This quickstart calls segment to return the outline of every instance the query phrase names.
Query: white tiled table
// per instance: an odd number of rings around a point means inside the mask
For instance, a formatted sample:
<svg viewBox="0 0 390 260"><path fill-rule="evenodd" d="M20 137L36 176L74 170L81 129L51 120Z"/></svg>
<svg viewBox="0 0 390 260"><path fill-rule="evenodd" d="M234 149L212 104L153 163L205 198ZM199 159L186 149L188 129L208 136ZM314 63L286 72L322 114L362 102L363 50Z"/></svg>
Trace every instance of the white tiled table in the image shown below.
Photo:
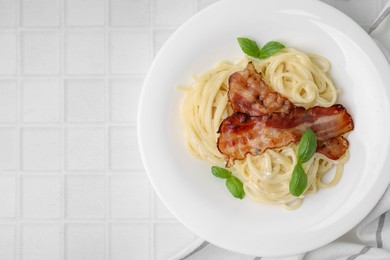
<svg viewBox="0 0 390 260"><path fill-rule="evenodd" d="M0 259L47 260L65 259L69 260L166 259L199 242L198 238L175 220L155 195L150 186L139 155L136 134L136 112L139 94L143 80L155 54L174 30L188 18L216 0L0 0ZM384 4L385 0L328 0L327 2L345 12L365 28L369 26ZM193 256L188 259L205 259L208 255L204 251L202 256ZM233 255L238 259L250 259L246 256ZM169 242L168 237L176 237L176 243Z"/></svg>

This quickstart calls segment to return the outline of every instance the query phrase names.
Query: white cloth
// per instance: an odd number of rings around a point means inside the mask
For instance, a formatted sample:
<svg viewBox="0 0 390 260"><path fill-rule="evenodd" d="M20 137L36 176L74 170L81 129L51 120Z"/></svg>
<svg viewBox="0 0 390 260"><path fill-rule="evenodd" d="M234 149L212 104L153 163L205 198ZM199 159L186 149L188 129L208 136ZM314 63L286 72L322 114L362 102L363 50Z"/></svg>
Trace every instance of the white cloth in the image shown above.
<svg viewBox="0 0 390 260"><path fill-rule="evenodd" d="M353 229L338 239L331 243L313 251L298 256L286 257L271 257L251 256L234 253L220 248L206 242L189 254L180 259L193 260L286 260L352 260L356 259L361 260L390 260L390 188L388 188L381 199L365 219ZM378 27L371 35L390 62L390 14Z"/></svg>

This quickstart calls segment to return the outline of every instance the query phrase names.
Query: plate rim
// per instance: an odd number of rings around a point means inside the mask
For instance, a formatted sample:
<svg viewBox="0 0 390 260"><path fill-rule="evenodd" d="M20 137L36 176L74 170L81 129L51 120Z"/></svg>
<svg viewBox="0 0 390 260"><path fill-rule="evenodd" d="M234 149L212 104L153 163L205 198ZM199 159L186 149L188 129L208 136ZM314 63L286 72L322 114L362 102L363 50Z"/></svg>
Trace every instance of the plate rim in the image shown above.
<svg viewBox="0 0 390 260"><path fill-rule="evenodd" d="M225 3L232 2L232 0L224 0L213 4L197 13L179 27L171 36L157 54L149 70L144 82L141 92L140 100L138 108L137 121L138 128L137 129L138 141L142 160L144 163L147 174L155 191L162 201L177 219L193 232L204 239L218 246L241 253L247 254L253 253L234 250L230 248L225 247L216 241L209 240L201 235L177 215L175 211L170 208L169 203L166 202L164 198L160 193L157 186L153 181L153 177L150 173L147 165L145 162L145 156L142 138L142 127L143 125L141 116L144 97L145 87L148 83L149 78L155 64L164 50L164 47L174 38L176 34L179 34L181 30L185 29L186 25L191 22L200 14L209 10L209 9ZM363 205L363 211L360 207L359 212L366 212L363 214L356 213L360 216L357 221L353 221L350 225L340 229L336 238L329 240L327 243L332 241L351 229L363 219L372 209L378 201L385 191L390 181L390 176L387 178L376 184L380 191L376 193L375 201L369 205ZM355 30L360 34L365 31L355 22L349 17L337 9L322 2L306 0L302 1L296 0L276 0L279 2L287 2L308 3L311 5L330 8L332 12L336 12L339 17L349 20L353 25ZM385 61L386 66L382 67L382 70L390 71L390 65L384 56L380 51L378 46L374 42L372 38L371 39L367 33L367 37L376 47L376 54L380 53L379 59L383 66ZM299 254L303 252L299 250L297 251L292 251L288 254L284 253L283 255ZM266 254L265 256L279 256L282 254ZM386 89L387 101L389 101L389 91ZM389 153L390 146L388 144L386 150L388 155ZM383 172L385 168L386 162L384 162L381 172ZM378 66L375 66L375 68L379 71ZM351 212L357 210L355 207ZM379 74L383 76L383 72ZM318 247L314 247L313 249Z"/></svg>

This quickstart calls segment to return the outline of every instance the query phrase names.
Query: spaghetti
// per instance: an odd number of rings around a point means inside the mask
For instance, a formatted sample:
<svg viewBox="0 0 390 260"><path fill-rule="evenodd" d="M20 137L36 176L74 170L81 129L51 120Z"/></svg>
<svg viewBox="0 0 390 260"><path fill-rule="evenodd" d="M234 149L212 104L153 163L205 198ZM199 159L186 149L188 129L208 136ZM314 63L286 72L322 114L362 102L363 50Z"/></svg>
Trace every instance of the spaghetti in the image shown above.
<svg viewBox="0 0 390 260"><path fill-rule="evenodd" d="M215 165L223 165L225 161L224 157L216 147L217 132L222 120L235 112L231 108L227 95L228 89L228 80L231 74L244 68L248 62L252 61L257 71L261 73L265 82L275 91L287 98L296 105L308 108L315 106L329 107L335 103L337 98L337 91L328 75L330 64L323 56L307 54L291 48L287 48L265 60L252 59L248 57L235 64L227 62L221 62L211 70L196 78L193 85L189 88L183 88L187 92L182 107L182 116L184 123L187 145L192 154L200 159L206 160ZM253 200L276 204L280 204L289 209L295 209L301 205L304 195L316 192L318 188L327 188L336 185L342 176L343 166L348 159L348 150L339 160L331 160L322 154L316 153L303 167L308 177L308 184L303 196L295 197L289 193L289 183L294 166L297 160L297 144L291 144L283 148L266 150L263 154L257 156L247 155L244 160L238 161L232 166L231 171L243 181L246 194ZM335 168L334 173L330 181L324 181L326 175L331 168Z"/></svg>

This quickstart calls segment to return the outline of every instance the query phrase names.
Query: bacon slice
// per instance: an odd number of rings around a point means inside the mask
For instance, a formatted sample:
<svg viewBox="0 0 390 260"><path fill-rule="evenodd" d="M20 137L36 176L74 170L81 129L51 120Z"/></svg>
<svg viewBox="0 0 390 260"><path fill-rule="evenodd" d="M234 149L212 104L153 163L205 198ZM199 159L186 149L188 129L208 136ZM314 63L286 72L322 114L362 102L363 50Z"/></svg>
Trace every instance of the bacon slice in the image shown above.
<svg viewBox="0 0 390 260"><path fill-rule="evenodd" d="M228 97L234 111L239 112L246 113L252 116L260 116L274 112L279 112L288 113L294 109L294 104L280 94L272 90L263 80L261 74L257 72L252 62L249 62L247 66L244 70L233 73L229 78L229 86Z"/></svg>
<svg viewBox="0 0 390 260"><path fill-rule="evenodd" d="M287 118L285 115L271 116L273 119L267 121L269 126L277 128L292 128L303 123L308 119L301 116L305 114L304 109L296 106L289 100L278 93L273 91L263 80L261 74L257 72L253 64L250 61L247 66L243 71L239 71L232 74L229 79L229 89L228 96L234 111L248 114L251 116L262 116L277 112L286 114L290 114ZM347 140L339 135L331 138L318 141L317 151L323 154L329 158L335 160L341 157L348 148L349 144ZM333 111L333 109L324 108L320 110L316 109L318 115L323 114L324 116ZM331 131L328 125L324 125L320 122L317 126L312 127L317 128L320 133L325 129Z"/></svg>
<svg viewBox="0 0 390 260"><path fill-rule="evenodd" d="M284 147L291 143L299 141L303 132L310 127L315 133L318 141L321 142L319 152L324 150L334 158L345 152L336 150L344 147L348 144L338 138L339 144L331 149L327 149L328 146L333 147L335 141L329 139L337 137L354 129L352 118L342 105L334 105L328 108L320 107L314 107L307 110L297 107L288 114L280 113L274 113L262 116L253 116L243 113L237 112L223 120L218 131L220 134L217 142L217 146L220 152L225 155L227 162L227 167L233 166L234 160L243 160L248 153L255 155L259 155L268 149Z"/></svg>
<svg viewBox="0 0 390 260"><path fill-rule="evenodd" d="M349 144L348 140L341 136L331 138L324 141L318 141L317 143L317 147L316 151L324 155L330 159L332 160L336 160L338 159L345 153L349 146Z"/></svg>

